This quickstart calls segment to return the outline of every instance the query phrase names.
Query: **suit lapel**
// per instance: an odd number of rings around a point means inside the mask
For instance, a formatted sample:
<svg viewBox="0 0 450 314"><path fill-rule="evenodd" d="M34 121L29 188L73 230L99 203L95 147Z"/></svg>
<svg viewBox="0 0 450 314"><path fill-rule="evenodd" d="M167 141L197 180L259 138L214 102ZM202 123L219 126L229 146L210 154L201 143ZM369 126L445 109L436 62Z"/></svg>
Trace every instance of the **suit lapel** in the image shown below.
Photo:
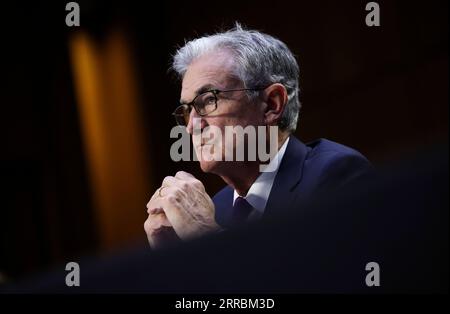
<svg viewBox="0 0 450 314"><path fill-rule="evenodd" d="M308 151L307 147L293 136L291 136L278 172L275 178L274 182L266 207L264 214L265 219L289 207L293 200L293 190L298 185L302 178L303 171L303 167Z"/></svg>
<svg viewBox="0 0 450 314"><path fill-rule="evenodd" d="M266 207L264 214L264 218L269 217L288 207L292 200L294 193L291 193L301 180L302 176L303 165L308 151L307 147L293 136L291 136L273 185ZM229 185L215 195L213 200L215 205L215 216L217 223L224 227L228 227L233 204L233 190Z"/></svg>
<svg viewBox="0 0 450 314"><path fill-rule="evenodd" d="M214 197L213 201L215 205L215 218L217 223L223 227L227 228L229 225L229 223L233 205L233 198L234 190L229 186L227 186L217 194Z"/></svg>

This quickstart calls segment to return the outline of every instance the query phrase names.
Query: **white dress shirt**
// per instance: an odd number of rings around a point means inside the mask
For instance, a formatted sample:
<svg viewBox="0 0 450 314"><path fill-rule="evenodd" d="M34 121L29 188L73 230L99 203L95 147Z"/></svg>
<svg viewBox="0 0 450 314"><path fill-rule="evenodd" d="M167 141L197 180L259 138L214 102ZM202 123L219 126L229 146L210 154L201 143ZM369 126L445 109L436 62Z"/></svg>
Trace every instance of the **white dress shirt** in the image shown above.
<svg viewBox="0 0 450 314"><path fill-rule="evenodd" d="M278 174L279 167L284 155L287 145L289 141L289 136L275 156L269 163L269 169L273 166L275 167L273 172L262 172L251 186L247 193L247 195L242 197L255 209L249 214L248 220L253 221L259 219L263 214L265 210L266 206L277 172ZM234 189L234 193L233 206L235 201L240 195Z"/></svg>

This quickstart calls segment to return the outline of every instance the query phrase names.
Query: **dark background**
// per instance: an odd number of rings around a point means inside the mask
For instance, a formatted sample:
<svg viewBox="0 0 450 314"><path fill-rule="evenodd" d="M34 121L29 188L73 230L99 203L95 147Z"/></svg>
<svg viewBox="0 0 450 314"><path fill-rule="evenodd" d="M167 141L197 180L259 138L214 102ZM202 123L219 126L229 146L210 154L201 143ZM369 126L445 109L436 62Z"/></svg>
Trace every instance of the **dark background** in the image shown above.
<svg viewBox="0 0 450 314"><path fill-rule="evenodd" d="M180 86L168 70L171 56L184 40L232 26L236 20L248 27L266 32L286 42L298 59L301 71L302 109L296 134L304 143L322 136L355 148L380 167L434 144L448 141L448 1L378 1L381 9L381 27L366 27L366 1L228 1L224 2L186 1L146 4L142 1L78 1L81 8L81 28L70 28L65 25L65 2L2 4L0 21L1 47L0 68L3 74L1 100L1 136L2 213L0 217L0 276L12 280L91 254L102 254L144 241L145 204L164 177L181 169L191 172L202 180L211 196L224 185L218 177L202 174L195 162L175 163L170 160L169 149L174 140L168 137L173 123L171 114L178 101ZM73 61L73 38L81 34L89 37L99 51L97 60L108 60L110 35L118 32L131 62L131 74L124 76L137 100L133 102L140 125L134 132L138 132L142 153L137 149L127 152L127 130L110 124L111 134L119 134L113 152L123 157L115 167L113 159L107 180L123 182L114 191L128 195L111 208L111 215L100 209L97 185L89 165L90 151L86 147L87 132L83 132L83 116L79 114L82 101L76 80L77 63ZM142 171L121 172L117 170L134 161L143 166ZM127 118L102 107L104 116L115 121ZM101 70L100 78L108 78L113 62ZM102 93L114 95L115 88L104 84ZM123 107L130 106L125 97L118 97L118 104ZM127 187L132 185L145 191L134 194Z"/></svg>

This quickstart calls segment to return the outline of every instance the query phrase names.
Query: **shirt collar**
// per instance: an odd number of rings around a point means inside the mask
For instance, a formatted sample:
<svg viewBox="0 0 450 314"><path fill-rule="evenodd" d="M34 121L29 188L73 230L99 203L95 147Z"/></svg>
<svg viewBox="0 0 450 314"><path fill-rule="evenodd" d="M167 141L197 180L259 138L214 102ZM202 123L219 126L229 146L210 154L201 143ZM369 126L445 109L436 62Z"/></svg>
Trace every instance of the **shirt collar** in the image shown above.
<svg viewBox="0 0 450 314"><path fill-rule="evenodd" d="M277 173L281 162L283 158L287 145L289 141L289 136L275 156L269 163L269 169L273 166L275 167L275 170L271 172L262 172L251 186L244 199L261 215L263 214ZM235 201L239 196L235 189L234 191L233 206Z"/></svg>

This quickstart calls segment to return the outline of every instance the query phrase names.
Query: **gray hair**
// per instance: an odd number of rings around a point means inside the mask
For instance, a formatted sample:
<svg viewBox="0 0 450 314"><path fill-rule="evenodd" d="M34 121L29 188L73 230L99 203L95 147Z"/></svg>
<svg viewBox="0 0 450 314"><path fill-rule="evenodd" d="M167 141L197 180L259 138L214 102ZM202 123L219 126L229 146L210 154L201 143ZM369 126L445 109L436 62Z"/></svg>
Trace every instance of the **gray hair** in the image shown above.
<svg viewBox="0 0 450 314"><path fill-rule="evenodd" d="M253 30L245 30L237 22L235 27L230 30L199 38L186 42L184 46L177 50L173 58L172 68L182 79L189 65L196 59L208 53L224 49L229 51L235 56L235 76L244 83L245 88L265 87L271 83L280 83L284 85L288 94L288 101L278 124L281 130L291 132L295 131L301 105L299 99L299 67L293 54L283 42L269 35ZM259 93L249 93L249 97L256 97Z"/></svg>

